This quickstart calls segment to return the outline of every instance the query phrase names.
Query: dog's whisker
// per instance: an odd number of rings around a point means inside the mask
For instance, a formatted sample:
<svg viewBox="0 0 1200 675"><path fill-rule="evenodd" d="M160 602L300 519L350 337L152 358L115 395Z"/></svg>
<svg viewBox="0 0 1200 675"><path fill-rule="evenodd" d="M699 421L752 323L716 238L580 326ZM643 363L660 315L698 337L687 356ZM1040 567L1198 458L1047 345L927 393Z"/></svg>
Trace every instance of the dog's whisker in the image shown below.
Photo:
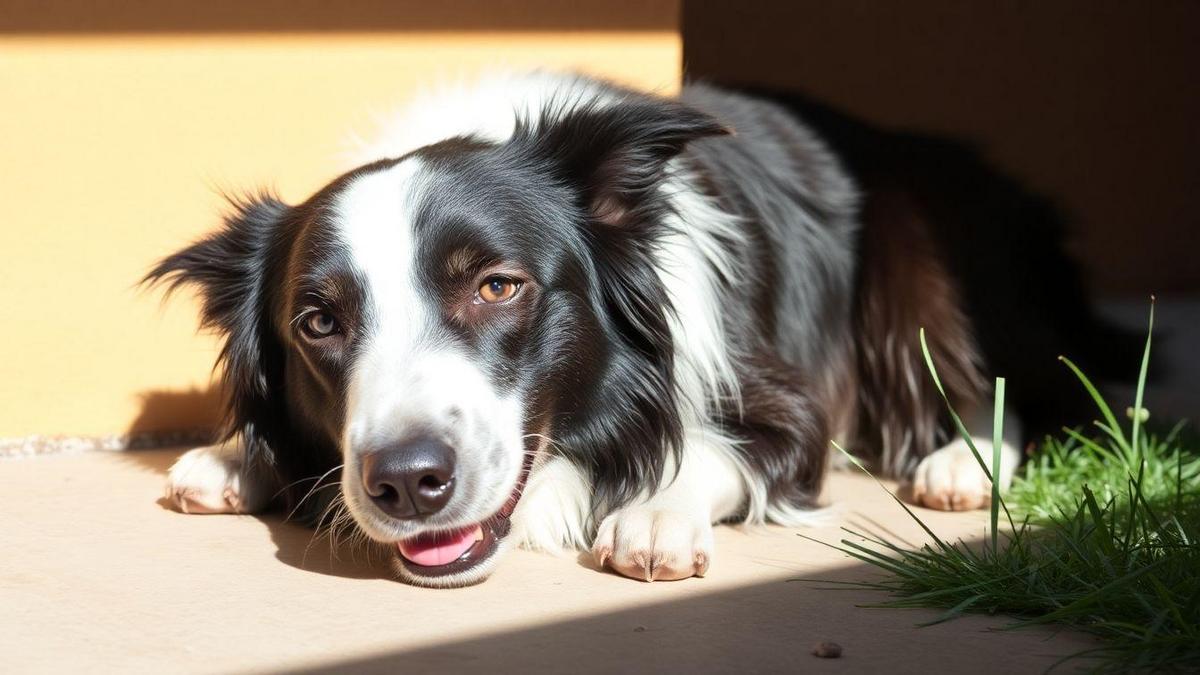
<svg viewBox="0 0 1200 675"><path fill-rule="evenodd" d="M306 548L302 557L302 567L305 563L309 552L319 536L323 533L323 525L327 517L332 513L335 517L338 512L333 509L342 507L343 497L340 492L330 502L322 512L314 527L314 531Z"/></svg>
<svg viewBox="0 0 1200 675"><path fill-rule="evenodd" d="M286 516L285 521L290 520L298 511L307 499L313 495L317 488L321 486L321 482L332 473L344 467L344 464L339 464L326 472L316 479L314 486L300 499L288 515ZM339 483L335 482L326 485L325 488L329 485L336 485Z"/></svg>
<svg viewBox="0 0 1200 675"><path fill-rule="evenodd" d="M350 550L352 562L357 562L356 551L357 553L356 537L364 535L363 534L352 514L348 509L343 499L335 516L328 529L331 542L331 556L340 561L340 553L343 548Z"/></svg>
<svg viewBox="0 0 1200 675"><path fill-rule="evenodd" d="M340 561L339 553L345 542L342 535L344 534L348 527L352 527L354 522L352 516L343 506L329 528L329 534L331 541L331 550L333 557Z"/></svg>
<svg viewBox="0 0 1200 675"><path fill-rule="evenodd" d="M294 481L282 487L272 495L272 499L277 498L287 490L294 486L307 481L318 481L318 483L323 476L311 476Z"/></svg>

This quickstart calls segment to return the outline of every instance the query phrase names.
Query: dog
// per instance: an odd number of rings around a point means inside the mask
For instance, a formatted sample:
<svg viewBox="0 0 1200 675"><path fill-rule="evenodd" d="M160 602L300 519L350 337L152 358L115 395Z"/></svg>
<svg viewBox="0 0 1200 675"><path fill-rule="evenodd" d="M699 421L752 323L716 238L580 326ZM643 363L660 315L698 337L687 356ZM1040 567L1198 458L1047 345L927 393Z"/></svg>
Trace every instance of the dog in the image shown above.
<svg viewBox="0 0 1200 675"><path fill-rule="evenodd" d="M413 584L447 588L487 579L508 547L591 550L597 565L646 582L704 576L712 563L714 522L804 524L817 507L834 440L869 459L877 471L910 484L910 500L935 509L973 510L989 503L991 481L954 428L922 360L918 334L923 327L948 398L986 448L991 448L990 377L1008 374L1010 410L997 480L1007 488L1027 439L1060 423L1079 402L1069 378L1046 374L1060 353L1108 373L1114 333L1089 310L1077 271L1063 251L1061 218L1050 203L987 167L970 148L952 142L874 129L798 96L688 84L675 98L648 94L582 75L538 73L499 76L425 95L386 127L358 165L297 206L265 194L233 200L223 228L159 262L146 280L199 287L203 325L224 338L219 363L228 408L223 443L186 452L169 471L167 498L184 513L253 513L278 504L308 524L347 526L388 551L397 577Z"/></svg>

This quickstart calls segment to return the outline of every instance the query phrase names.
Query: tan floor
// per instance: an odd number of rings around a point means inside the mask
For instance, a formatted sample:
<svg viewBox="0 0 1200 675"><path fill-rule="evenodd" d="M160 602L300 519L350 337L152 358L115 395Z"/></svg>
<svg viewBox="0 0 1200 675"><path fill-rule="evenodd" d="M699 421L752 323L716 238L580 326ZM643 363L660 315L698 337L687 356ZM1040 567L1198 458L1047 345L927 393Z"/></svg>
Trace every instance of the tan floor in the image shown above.
<svg viewBox="0 0 1200 675"><path fill-rule="evenodd" d="M158 505L163 471L177 453L166 451L34 458L0 463L0 670L7 672L289 671L323 669L386 672L542 669L553 672L691 672L876 671L924 673L966 671L1041 672L1059 657L1090 645L1084 636L1047 631L1000 632L1002 617L974 617L926 628L914 626L937 615L932 611L868 609L855 606L883 598L870 592L820 589L821 583L787 580L797 577L831 580L860 579L875 573L829 549L778 527L755 532L719 527L715 565L706 579L646 584L595 571L579 559L519 551L508 556L495 576L478 587L449 591L423 590L380 578L382 571L362 563L331 561L325 541L311 542L311 532L270 518L180 515ZM858 475L835 474L830 496L845 508L837 524L804 532L825 542L840 539L839 523L920 539L917 529L878 487ZM983 515L922 513L945 535L976 537L983 533ZM842 659L822 660L809 655L813 643L831 639L845 647Z"/></svg>

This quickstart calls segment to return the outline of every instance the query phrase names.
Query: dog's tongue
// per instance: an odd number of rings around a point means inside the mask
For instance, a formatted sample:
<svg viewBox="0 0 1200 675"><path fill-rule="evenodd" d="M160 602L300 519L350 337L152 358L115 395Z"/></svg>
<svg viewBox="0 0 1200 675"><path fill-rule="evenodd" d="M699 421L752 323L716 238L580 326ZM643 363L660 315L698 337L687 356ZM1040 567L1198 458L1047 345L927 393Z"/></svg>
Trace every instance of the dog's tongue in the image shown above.
<svg viewBox="0 0 1200 675"><path fill-rule="evenodd" d="M445 565L458 559L472 547L482 536L482 527L478 525L453 532L424 534L410 539L398 542L398 548L401 555L410 562L422 566L434 566Z"/></svg>

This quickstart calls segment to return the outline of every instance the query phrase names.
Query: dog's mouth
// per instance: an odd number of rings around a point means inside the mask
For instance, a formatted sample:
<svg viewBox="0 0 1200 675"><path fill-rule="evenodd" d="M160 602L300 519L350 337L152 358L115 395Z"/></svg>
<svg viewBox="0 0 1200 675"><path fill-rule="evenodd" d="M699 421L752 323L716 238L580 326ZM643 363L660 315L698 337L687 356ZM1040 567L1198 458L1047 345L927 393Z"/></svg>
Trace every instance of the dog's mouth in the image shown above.
<svg viewBox="0 0 1200 675"><path fill-rule="evenodd" d="M463 573L481 564L494 555L500 544L511 528L510 517L520 495L519 487L499 512L481 523L449 531L436 531L424 533L396 542L396 551L408 572L417 577L440 577Z"/></svg>
<svg viewBox="0 0 1200 675"><path fill-rule="evenodd" d="M496 554L502 541L511 531L511 517L522 494L532 463L527 461L509 498L500 510L484 521L457 529L427 532L395 542L395 550L405 571L411 576L436 582L439 578L463 574L480 566Z"/></svg>

